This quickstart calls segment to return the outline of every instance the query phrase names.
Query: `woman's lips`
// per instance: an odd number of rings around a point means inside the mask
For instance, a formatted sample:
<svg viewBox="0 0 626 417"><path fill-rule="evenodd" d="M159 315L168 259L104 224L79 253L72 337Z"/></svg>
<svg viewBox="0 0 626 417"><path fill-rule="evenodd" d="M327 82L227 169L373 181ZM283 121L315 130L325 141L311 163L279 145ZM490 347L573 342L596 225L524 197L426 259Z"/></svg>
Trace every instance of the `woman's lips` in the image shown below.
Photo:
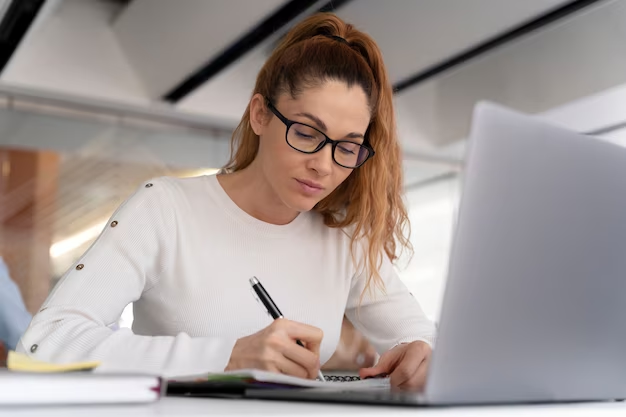
<svg viewBox="0 0 626 417"><path fill-rule="evenodd" d="M324 191L324 188L319 184L312 181L296 179L297 182L301 190L305 193L311 195L316 195Z"/></svg>

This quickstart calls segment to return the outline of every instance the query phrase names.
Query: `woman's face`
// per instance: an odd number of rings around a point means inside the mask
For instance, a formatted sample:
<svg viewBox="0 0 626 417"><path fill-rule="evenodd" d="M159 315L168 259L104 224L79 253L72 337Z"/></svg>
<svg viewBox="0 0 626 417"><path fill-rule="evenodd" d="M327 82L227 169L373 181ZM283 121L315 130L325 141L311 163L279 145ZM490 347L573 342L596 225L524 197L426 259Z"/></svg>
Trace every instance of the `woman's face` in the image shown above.
<svg viewBox="0 0 626 417"><path fill-rule="evenodd" d="M298 212L309 211L320 201L326 197L344 181L353 170L340 166L332 160L332 145L328 144L318 152L311 154L302 153L290 147L285 138L286 128L285 124L265 107L263 97L256 94L251 103L251 126L260 138L259 150L256 159L275 196L286 206ZM305 90L296 100L286 93L280 96L274 106L287 119L315 127L334 140L348 140L362 144L370 121L370 115L367 98L362 88L358 86L348 87L346 83L337 81L329 81L318 87Z"/></svg>

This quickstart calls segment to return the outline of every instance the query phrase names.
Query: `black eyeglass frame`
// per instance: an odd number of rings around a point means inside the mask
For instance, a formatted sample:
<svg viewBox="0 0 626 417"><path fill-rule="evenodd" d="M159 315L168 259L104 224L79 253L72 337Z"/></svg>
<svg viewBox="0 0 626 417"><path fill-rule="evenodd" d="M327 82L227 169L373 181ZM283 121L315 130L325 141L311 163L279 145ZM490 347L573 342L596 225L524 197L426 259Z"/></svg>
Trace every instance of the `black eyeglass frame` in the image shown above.
<svg viewBox="0 0 626 417"><path fill-rule="evenodd" d="M307 124L291 120L282 115L270 101L266 99L266 104L269 109L279 120L285 124L286 128L285 135L285 139L288 145L293 149L301 153L310 154L316 153L323 149L328 144L332 144L332 150L331 154L334 162L338 165L345 168L352 169L358 168L374 156L375 152L366 139L362 144L347 140L334 140L328 137L325 133L314 127ZM313 151L304 151L293 146L288 139L288 134L290 127L295 124L303 125L318 132L324 136L325 140L318 145ZM335 149L339 143L349 143L358 145L368 150L368 155L358 166L347 166L338 162L335 157Z"/></svg>

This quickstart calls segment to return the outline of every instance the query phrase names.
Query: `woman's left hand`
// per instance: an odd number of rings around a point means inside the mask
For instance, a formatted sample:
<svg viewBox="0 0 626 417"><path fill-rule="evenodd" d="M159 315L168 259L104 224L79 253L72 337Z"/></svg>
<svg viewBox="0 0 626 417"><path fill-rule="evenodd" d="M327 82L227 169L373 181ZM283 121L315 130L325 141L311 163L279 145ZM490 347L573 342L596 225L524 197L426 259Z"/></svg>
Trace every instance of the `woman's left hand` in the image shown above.
<svg viewBox="0 0 626 417"><path fill-rule="evenodd" d="M388 374L390 378L391 387L407 390L423 390L425 385L429 365L432 351L430 347L427 343L420 341L416 341L408 344L401 344L388 351L382 355L377 365L373 367L360 369L360 378L373 377L382 374Z"/></svg>

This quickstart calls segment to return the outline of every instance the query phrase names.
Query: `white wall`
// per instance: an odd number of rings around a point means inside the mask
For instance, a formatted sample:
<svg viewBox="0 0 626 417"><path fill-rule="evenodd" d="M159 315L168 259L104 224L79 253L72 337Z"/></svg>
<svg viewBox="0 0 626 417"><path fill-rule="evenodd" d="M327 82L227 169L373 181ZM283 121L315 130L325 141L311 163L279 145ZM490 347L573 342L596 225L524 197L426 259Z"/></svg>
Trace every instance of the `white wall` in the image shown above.
<svg viewBox="0 0 626 417"><path fill-rule="evenodd" d="M561 126L574 130L584 132L589 132L626 122L626 83L613 87L551 109L539 115L546 120Z"/></svg>
<svg viewBox="0 0 626 417"><path fill-rule="evenodd" d="M447 276L448 264L461 189L461 177L438 182L431 185L408 192L407 199L412 230L411 241L414 246L415 254L411 262L405 267L400 263L399 273L401 278L421 303L427 315L436 321L439 317ZM586 132L614 125L626 123L626 84L577 100L536 115L548 122L576 131ZM599 140L605 140L626 147L626 127L601 136ZM455 150L462 154L462 147Z"/></svg>
<svg viewBox="0 0 626 417"><path fill-rule="evenodd" d="M414 251L414 255L409 264L405 265L406 259L402 259L398 264L398 270L400 277L412 293L420 302L426 314L432 319L438 320L446 281L449 253L451 248L453 233L453 228L456 216L459 196L459 180L456 178L438 182L423 188L407 193L407 202L411 227L411 241Z"/></svg>
<svg viewBox="0 0 626 417"><path fill-rule="evenodd" d="M228 137L212 135L208 132L177 130L153 130L100 122L89 121L10 110L0 109L0 146L10 146L24 148L53 150L66 155L83 155L120 162L131 162L183 168L209 168L220 167L227 161L229 153L229 142Z"/></svg>
<svg viewBox="0 0 626 417"><path fill-rule="evenodd" d="M608 1L582 15L497 51L469 64L396 97L400 134L405 140L405 148L433 152L444 155L463 157L472 109L476 101L489 99L538 116L549 122L576 131L586 132L626 123L626 55L623 47L626 43L626 1ZM413 230L411 240L415 249L415 256L406 269L400 269L400 276L423 306L427 314L434 319L438 319L447 275L447 269L460 190L460 180L447 180L410 192L407 196ZM606 134L602 139L626 146L626 128Z"/></svg>

